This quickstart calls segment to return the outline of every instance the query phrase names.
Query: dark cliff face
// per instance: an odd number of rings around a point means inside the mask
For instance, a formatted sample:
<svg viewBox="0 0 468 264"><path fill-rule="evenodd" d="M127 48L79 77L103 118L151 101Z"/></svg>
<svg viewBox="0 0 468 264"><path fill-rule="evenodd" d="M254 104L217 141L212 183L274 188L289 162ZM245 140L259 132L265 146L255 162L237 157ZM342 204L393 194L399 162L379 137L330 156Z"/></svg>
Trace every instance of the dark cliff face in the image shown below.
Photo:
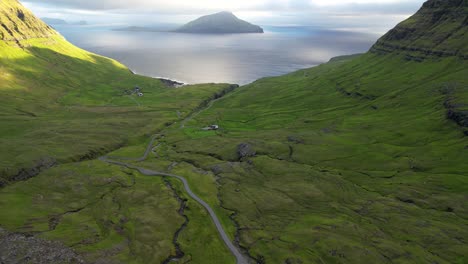
<svg viewBox="0 0 468 264"><path fill-rule="evenodd" d="M391 30L385 35L371 48L371 52L383 54L390 53L405 53L410 55L423 57L432 56L459 56L468 59L468 0L428 0L417 13Z"/></svg>
<svg viewBox="0 0 468 264"><path fill-rule="evenodd" d="M28 10L21 5L18 0L0 0L0 40L7 41L13 41L17 42L32 38L45 38L53 35L57 35L56 31L36 17Z"/></svg>

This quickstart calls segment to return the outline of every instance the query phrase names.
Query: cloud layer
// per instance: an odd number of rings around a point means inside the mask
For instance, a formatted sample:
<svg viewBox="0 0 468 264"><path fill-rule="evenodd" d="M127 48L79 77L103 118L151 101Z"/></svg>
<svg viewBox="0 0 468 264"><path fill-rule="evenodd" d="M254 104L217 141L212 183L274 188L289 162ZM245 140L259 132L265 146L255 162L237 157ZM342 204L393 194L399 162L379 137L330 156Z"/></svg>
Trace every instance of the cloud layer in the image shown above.
<svg viewBox="0 0 468 264"><path fill-rule="evenodd" d="M40 16L76 19L100 22L104 21L129 24L152 24L160 22L173 23L183 23L200 15L225 10L234 12L242 18L264 25L292 24L296 25L349 26L359 27L367 25L373 25L385 28L390 28L397 22L415 12L425 0L292 0L194 0L79 0L24 0L23 2Z"/></svg>
<svg viewBox="0 0 468 264"><path fill-rule="evenodd" d="M199 0L195 1L189 0L109 0L82 0L78 1L74 0L26 0L23 2L40 4L46 6L64 7L73 9L96 10L102 10L125 9L129 10L146 9L150 9L161 12L182 12L190 10L193 11L213 9L237 11L248 10L301 10L308 8L327 7L331 8L348 7L356 7L362 9L371 9L374 7L391 6L408 11L409 6L413 7L421 4L424 0L322 0L238 0L234 1L230 0Z"/></svg>

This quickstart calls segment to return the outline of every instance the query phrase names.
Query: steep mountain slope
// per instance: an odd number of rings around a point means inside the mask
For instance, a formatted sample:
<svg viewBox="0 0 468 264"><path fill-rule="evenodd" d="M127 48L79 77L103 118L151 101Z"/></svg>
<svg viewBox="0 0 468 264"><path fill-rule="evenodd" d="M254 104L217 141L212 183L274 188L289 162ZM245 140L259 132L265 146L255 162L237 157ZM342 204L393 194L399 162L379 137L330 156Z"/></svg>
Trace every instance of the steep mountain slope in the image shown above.
<svg viewBox="0 0 468 264"><path fill-rule="evenodd" d="M201 17L175 30L175 32L186 33L198 33L221 34L244 33L263 33L263 29L260 27L247 22L236 17L233 13L229 12L220 12L218 13Z"/></svg>
<svg viewBox="0 0 468 264"><path fill-rule="evenodd" d="M0 164L0 227L11 232L0 232L0 238L7 246L0 253L0 262L12 262L41 259L37 251L53 253L43 257L47 263L69 259L71 252L77 252L86 262L111 263L160 263L185 254L195 260L212 259L214 263L233 263L233 258L223 244L209 218L204 217L204 208L181 199L170 182L160 178L145 178L127 169L116 168L99 161L87 161L123 146L147 144L147 137L178 121L216 97L236 87L228 84L211 84L186 86L175 89L168 87L159 80L133 74L123 65L113 60L87 52L76 47L35 17L16 0L1 0L0 5L2 38L0 42ZM194 246L180 250L179 243L195 242ZM145 96L140 97L135 94L136 85ZM213 251L202 250L195 245L210 247ZM64 249L64 246L72 247L73 251ZM58 240L51 244L46 240ZM184 210L189 204L191 210Z"/></svg>
<svg viewBox="0 0 468 264"><path fill-rule="evenodd" d="M468 48L466 44L468 41L468 0L440 0L438 1L428 1L423 6L415 15L400 24L395 28L391 30L376 43L370 51L377 53L404 52L419 56L417 57L430 55L435 56L458 56L468 60Z"/></svg>
<svg viewBox="0 0 468 264"><path fill-rule="evenodd" d="M9 0L0 2L0 40L7 41L17 41L34 38L46 38L55 35L59 35L53 29L37 18L28 10L22 7L17 0Z"/></svg>
<svg viewBox="0 0 468 264"><path fill-rule="evenodd" d="M9 0L0 2L1 23L0 58L0 116L2 124L0 131L0 143L2 147L0 154L0 184L16 179L24 179L53 164L92 157L123 144L130 138L135 138L177 120L177 110L182 117L217 92L229 86L225 85L209 85L176 89L170 89L157 80L132 74L127 68L116 61L89 53L72 45L47 25L35 17L15 0ZM145 94L141 99L131 94L135 85L140 86Z"/></svg>

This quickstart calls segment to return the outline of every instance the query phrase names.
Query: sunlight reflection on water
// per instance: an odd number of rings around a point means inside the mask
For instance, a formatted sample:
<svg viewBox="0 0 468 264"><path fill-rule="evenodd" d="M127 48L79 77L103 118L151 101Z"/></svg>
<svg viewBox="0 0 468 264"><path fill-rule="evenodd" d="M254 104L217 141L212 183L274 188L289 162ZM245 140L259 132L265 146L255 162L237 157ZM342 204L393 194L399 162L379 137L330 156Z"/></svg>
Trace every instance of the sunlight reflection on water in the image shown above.
<svg viewBox="0 0 468 264"><path fill-rule="evenodd" d="M300 69L314 66L327 61L332 57L341 55L358 53L367 51L378 37L377 35L343 31L317 30L309 28L267 28L266 34L208 35L200 35L158 32L133 32L113 31L108 28L85 28L66 26L56 28L70 41L81 48L100 54L117 59L137 73L155 77L163 77L190 83L215 82L223 82L243 84L249 83L259 78L284 74Z"/></svg>

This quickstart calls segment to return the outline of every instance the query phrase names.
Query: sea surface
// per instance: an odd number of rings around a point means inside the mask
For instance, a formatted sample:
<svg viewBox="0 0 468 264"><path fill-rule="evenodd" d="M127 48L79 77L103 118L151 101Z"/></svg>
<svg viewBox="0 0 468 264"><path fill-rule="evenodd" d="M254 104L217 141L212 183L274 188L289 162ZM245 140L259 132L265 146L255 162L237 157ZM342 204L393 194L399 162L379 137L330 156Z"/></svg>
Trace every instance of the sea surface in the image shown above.
<svg viewBox="0 0 468 264"><path fill-rule="evenodd" d="M246 84L263 77L282 75L300 69L311 67L326 62L331 58L336 56L366 52L380 35L375 34L345 31L341 30L319 29L311 27L265 27L265 34L204 35L161 32L135 32L115 31L110 27L84 26L67 26L55 26L59 32L75 45L92 52L116 59L124 64L136 73L154 77L166 78L192 84L209 82Z"/></svg>

